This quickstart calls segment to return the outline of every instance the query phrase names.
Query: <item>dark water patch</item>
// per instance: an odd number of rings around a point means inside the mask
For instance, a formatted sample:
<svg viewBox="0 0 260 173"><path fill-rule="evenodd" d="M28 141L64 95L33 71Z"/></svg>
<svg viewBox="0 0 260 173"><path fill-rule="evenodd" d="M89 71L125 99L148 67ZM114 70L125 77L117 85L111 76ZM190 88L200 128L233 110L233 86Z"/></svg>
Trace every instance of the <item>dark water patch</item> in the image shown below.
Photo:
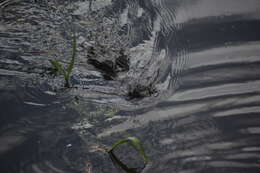
<svg viewBox="0 0 260 173"><path fill-rule="evenodd" d="M242 70L243 68L245 72L249 72L249 69L253 69L251 70L257 72L259 65L260 67L260 62L256 61L252 62L244 61L246 62L228 62L219 64L209 65L201 66L198 68L194 68L188 69L182 74L183 76L187 75L191 73L198 73L205 72L205 73L216 70L220 69L230 69L231 71L236 69L240 67L242 67ZM257 75L257 73L254 74Z"/></svg>
<svg viewBox="0 0 260 173"><path fill-rule="evenodd" d="M260 65L258 62L244 62L240 63L230 63L220 64L205 66L200 66L199 68L195 68L187 70L180 75L182 77L180 77L182 81L182 90L189 89L201 88L202 87L219 86L227 84L243 83L252 82L257 82L259 79L259 74L258 70ZM238 75L234 75L235 72Z"/></svg>
<svg viewBox="0 0 260 173"><path fill-rule="evenodd" d="M246 102L245 106L257 106L258 104L258 98L260 93L258 92L245 92L247 93L232 94L228 94L220 96L207 97L198 99L189 99L182 101L171 101L165 102L167 101L158 104L158 107L165 108L163 107L169 108L174 105L177 106L186 105L184 104L191 105L191 103L194 103L201 104L204 102L214 103L214 101L218 101L219 102L227 100L228 101L230 100L229 104L225 105L228 107L231 106L232 103L235 104L235 102L233 103L234 100L242 100L241 102L242 104L244 100L245 104ZM254 98L254 96L256 100L251 99L253 100L252 101L248 103L247 100L248 99L249 101L250 97ZM237 105L237 109L238 108L242 105ZM223 107L220 108L223 109Z"/></svg>
<svg viewBox="0 0 260 173"><path fill-rule="evenodd" d="M67 6L73 1L41 2L36 2L31 5L27 1L14 8L6 9L5 18L2 22L15 30L3 29L1 36L1 45L4 61L0 63L1 74L1 110L6 113L1 118L1 148L7 148L0 158L8 158L4 162L15 170L3 166L6 171L21 172L85 172L91 168L96 173L116 172L116 168L112 164L108 155L101 151L103 146L109 146L119 139L130 136L135 136L142 140L148 154L153 162L145 168L142 172L162 172L166 173L179 172L256 172L259 168L259 98L258 42L251 43L247 41L258 41L259 20L250 20L233 16L228 17L217 11L217 17L202 19L188 21L181 23L176 21L181 7L187 7L185 14L188 14L194 5L203 6L206 1L183 2L167 1L121 1L118 5L114 4L119 14L125 12L129 19L125 29L130 31L129 39L139 52L130 59L130 70L135 71L124 82L143 83L149 85L151 81L158 83L170 80L164 86L159 86L168 92L161 102L162 97L145 98L151 103L143 107L144 99L131 103L120 97L105 97L101 92L95 98L88 95L94 93L87 90L74 88L70 90L53 92L52 86L45 86L41 87L32 85L23 88L24 83L28 83L28 74L22 73L27 71L27 67L45 64L48 59L53 57L41 54L25 53L21 55L13 52L20 47L28 49L32 51L50 48L57 49L62 53L56 58L64 60L69 54L62 51L71 50L66 46L70 36L70 15L71 9ZM121 84L104 81L101 75L93 75L89 73L77 75L89 67L82 64L86 61L85 47L81 46L79 61L75 69L75 74L71 79L77 84L83 83L87 87L103 87L103 92L113 88L116 93L120 92L115 86ZM83 37L82 46L86 41L83 36L87 33L87 25L82 25L84 16L78 13L75 18L76 22L76 32ZM134 153L127 148L117 152L131 166L139 165L139 161L134 159ZM125 100L126 107L119 107L116 111L110 107L109 98L118 106ZM144 63L143 68L137 65L131 66L135 59L137 63ZM74 91L78 96L75 102L71 99ZM98 105L108 105L107 109L103 110ZM8 142L12 139L13 144L9 149ZM21 23L28 24L25 30ZM112 60L107 55L103 60ZM79 128L71 131L70 126ZM17 66L13 64L14 60L18 62ZM106 39L107 43L114 39ZM242 0L238 6L243 6ZM30 26L36 27L31 31ZM118 66L122 65L121 61Z"/></svg>
<svg viewBox="0 0 260 173"><path fill-rule="evenodd" d="M92 65L97 69L102 72L103 75L106 80L112 80L116 78L117 77L117 73L122 72L127 72L129 69L129 60L126 55L122 52L119 57L116 58L114 62L109 60L101 61L101 62L95 59L90 58L88 59L88 63Z"/></svg>
<svg viewBox="0 0 260 173"><path fill-rule="evenodd" d="M20 172L20 170L24 167L33 163L37 161L38 159L39 148L38 137L33 135L29 136L5 136L1 135L0 140L2 141L1 143L0 162L1 160L0 169L3 171L7 173L15 173Z"/></svg>
<svg viewBox="0 0 260 173"><path fill-rule="evenodd" d="M12 173L15 172L37 172L46 171L55 172L59 171L72 172L80 172L79 169L84 169L77 164L78 168L68 163L73 161L68 161L63 154L66 153L74 147L79 149L83 146L78 136L72 131L70 129L71 124L78 118L78 114L73 110L67 107L65 98L62 99L48 90L48 86L42 86L42 88L28 87L23 87L18 83L18 84L13 91L11 87L15 83L10 81L10 87L10 92L2 89L1 96L1 108L3 112L1 119L1 134L0 132L1 150L0 154L1 162L1 170ZM74 146L70 148L72 142ZM73 157L70 153L69 158ZM79 162L84 162L78 159ZM80 147L76 147L78 144Z"/></svg>
<svg viewBox="0 0 260 173"><path fill-rule="evenodd" d="M189 23L181 25L180 29L177 29L172 36L168 36L170 39L168 45L174 45L171 50L172 51L177 50L182 48L186 48L191 51L199 50L204 49L215 47L220 45L233 43L240 42L255 41L259 41L260 39L259 31L260 27L260 20L249 20L235 21L224 23L226 22L216 22L218 23L211 22L213 19L209 19L207 22Z"/></svg>

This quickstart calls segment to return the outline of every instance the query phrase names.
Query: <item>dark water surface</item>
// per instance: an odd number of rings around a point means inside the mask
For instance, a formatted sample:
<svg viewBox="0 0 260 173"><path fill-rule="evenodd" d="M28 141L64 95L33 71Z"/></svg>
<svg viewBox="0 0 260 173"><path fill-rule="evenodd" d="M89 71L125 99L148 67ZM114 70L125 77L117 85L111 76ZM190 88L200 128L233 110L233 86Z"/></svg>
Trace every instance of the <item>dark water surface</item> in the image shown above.
<svg viewBox="0 0 260 173"><path fill-rule="evenodd" d="M88 17L88 1L33 1L25 0L15 1L1 0L0 5L0 149L0 172L7 173L102 173L121 172L112 163L103 148L124 137L136 136L144 143L145 149L152 161L143 169L137 172L161 173L260 173L260 0L254 0L126 0L122 1L96 0L93 4L93 12L98 11L111 19L116 16L128 39L128 55L130 59L130 70L114 81L107 81L87 63L84 45L91 30ZM49 66L48 59L56 58L67 62L71 49L70 40L73 30L77 33L78 53L72 79L75 83L85 85L76 89L61 89L62 78L52 78L45 73ZM128 100L121 91L137 83L143 85L153 84L157 90L156 94L142 99ZM135 153L126 148L117 152L121 159L131 167L142 167ZM120 39L112 44L121 43Z"/></svg>

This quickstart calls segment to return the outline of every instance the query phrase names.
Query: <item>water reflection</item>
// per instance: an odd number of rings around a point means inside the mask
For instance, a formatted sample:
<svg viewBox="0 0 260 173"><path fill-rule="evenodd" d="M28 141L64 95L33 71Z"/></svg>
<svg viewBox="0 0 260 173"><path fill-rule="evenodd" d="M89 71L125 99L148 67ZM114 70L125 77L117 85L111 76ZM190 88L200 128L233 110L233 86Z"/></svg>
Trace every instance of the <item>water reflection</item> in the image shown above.
<svg viewBox="0 0 260 173"><path fill-rule="evenodd" d="M18 48L33 50L38 47L45 48L55 47L66 56L66 41L68 36L66 19L70 18L66 10L59 4L60 11L50 11L44 3L29 5L25 2L14 8L5 9L5 15L0 21L0 47L1 51L0 70L0 103L1 107L0 128L0 154L1 170L8 172L83 172L89 170L96 172L108 173L117 171L105 153L98 149L103 146L108 146L117 139L128 136L135 136L142 140L148 154L154 161L142 171L152 173L170 173L175 172L186 173L259 172L260 168L260 135L260 123L259 114L260 110L259 71L260 38L259 5L257 0L244 1L240 0L216 1L212 0L181 1L159 0L155 1L122 1L115 3L112 9L117 9L120 16L122 27L127 30L132 47L130 51L131 67L128 75L123 82L155 82L161 92L156 96L130 102L119 95L108 95L120 91L115 87L121 83L103 81L99 75L96 81L85 81L89 88L95 87L108 93L95 93L82 89L60 92L54 92L48 84L29 82L33 77L44 69L42 65L47 65L45 55L18 52ZM127 155L132 152L126 149L119 152L125 160ZM80 96L75 104L71 95ZM79 17L83 12L82 8L75 15ZM128 158L131 165L136 162ZM26 14L24 22L22 17L24 13ZM18 25L20 19L24 25ZM41 27L41 34L36 34ZM82 67L76 72L83 72ZM35 16L39 17L34 24ZM57 27L61 23L63 27ZM36 68L30 68L33 64ZM77 82L77 76L73 77Z"/></svg>
<svg viewBox="0 0 260 173"><path fill-rule="evenodd" d="M175 92L166 99L155 106L131 112L137 116L129 117L126 121L105 129L97 135L102 139L123 136L127 134L136 135L142 140L149 149L154 161L153 165L146 170L146 172L252 172L259 172L259 158L260 154L258 150L259 138L259 82L259 31L259 3L251 0L247 6L241 1L216 2L212 1L186 1L177 3L164 1L158 1L154 8L163 8L164 10L157 10L166 22L160 21L161 28L159 37L160 47L167 47L168 52L167 56L172 56L172 80L179 84L174 86ZM176 72L179 68L181 73Z"/></svg>

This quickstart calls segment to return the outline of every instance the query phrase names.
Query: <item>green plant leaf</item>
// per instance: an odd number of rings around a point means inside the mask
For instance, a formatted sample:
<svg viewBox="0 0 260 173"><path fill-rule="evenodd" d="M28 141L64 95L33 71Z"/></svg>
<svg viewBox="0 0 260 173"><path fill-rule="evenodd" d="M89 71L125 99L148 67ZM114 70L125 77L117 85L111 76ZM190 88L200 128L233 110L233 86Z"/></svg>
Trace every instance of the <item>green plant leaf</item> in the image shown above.
<svg viewBox="0 0 260 173"><path fill-rule="evenodd" d="M118 141L112 145L111 150L110 148L108 152L111 152L116 148L125 143L129 143L136 151L137 149L137 151L144 161L146 165L149 161L149 159L145 153L144 148L141 142L138 138L134 137L128 137Z"/></svg>
<svg viewBox="0 0 260 173"><path fill-rule="evenodd" d="M53 67L53 68L57 70L58 72L59 73L63 75L65 77L66 74L62 66L58 61L59 60L49 60Z"/></svg>
<svg viewBox="0 0 260 173"><path fill-rule="evenodd" d="M76 52L76 43L77 45L76 41L76 37L75 32L73 36L72 51L72 55L70 63L68 65L67 69L66 78L68 79L71 72L72 72L75 60Z"/></svg>
<svg viewBox="0 0 260 173"><path fill-rule="evenodd" d="M58 60L49 60L55 70L56 71L61 74L63 75L65 82L65 87L70 87L69 81L70 73L72 72L75 60L76 52L76 37L75 32L73 36L73 41L72 56L70 62L68 63L66 71L65 70L59 62Z"/></svg>

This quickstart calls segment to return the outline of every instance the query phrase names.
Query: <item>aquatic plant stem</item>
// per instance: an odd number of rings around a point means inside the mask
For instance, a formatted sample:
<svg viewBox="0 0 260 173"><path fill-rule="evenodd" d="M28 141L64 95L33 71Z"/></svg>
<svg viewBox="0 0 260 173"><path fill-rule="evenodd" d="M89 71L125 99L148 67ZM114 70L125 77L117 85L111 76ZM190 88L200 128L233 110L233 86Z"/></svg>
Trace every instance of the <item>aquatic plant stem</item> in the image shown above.
<svg viewBox="0 0 260 173"><path fill-rule="evenodd" d="M140 155L144 161L146 165L149 161L149 160L148 156L145 153L144 148L141 142L138 138L134 137L128 137L118 141L112 145L112 147L107 151L109 152L113 152L114 149L125 143L129 143L135 150L137 150Z"/></svg>
<svg viewBox="0 0 260 173"><path fill-rule="evenodd" d="M70 79L70 75L73 69L75 63L76 51L76 37L75 32L73 36L72 51L72 56L70 62L69 62L67 67L65 70L62 66L58 60L49 60L52 65L54 69L54 72L57 73L62 74L64 78L65 81L64 86L64 87L69 88L71 87L69 80Z"/></svg>

